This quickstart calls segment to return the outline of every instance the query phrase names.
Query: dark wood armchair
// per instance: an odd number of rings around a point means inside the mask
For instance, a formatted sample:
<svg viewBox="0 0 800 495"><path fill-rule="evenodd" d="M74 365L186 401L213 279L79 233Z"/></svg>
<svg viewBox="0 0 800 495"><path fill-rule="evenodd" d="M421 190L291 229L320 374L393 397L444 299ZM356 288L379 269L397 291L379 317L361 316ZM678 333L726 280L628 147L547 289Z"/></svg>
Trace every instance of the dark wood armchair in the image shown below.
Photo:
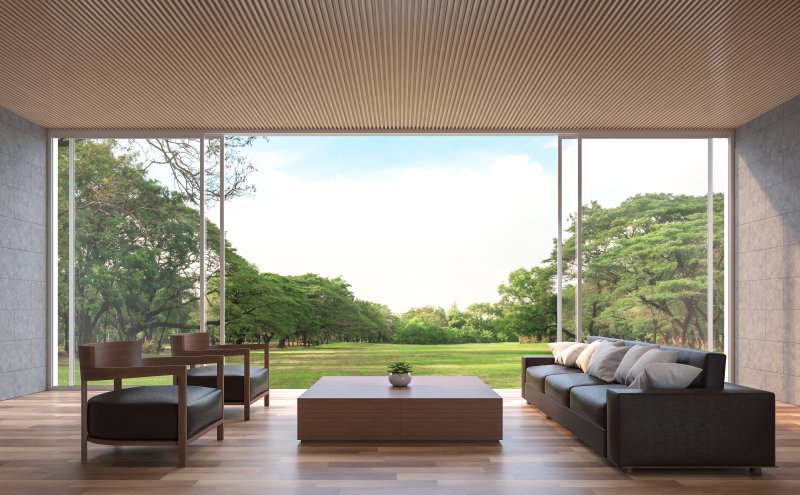
<svg viewBox="0 0 800 495"><path fill-rule="evenodd" d="M250 420L250 405L263 397L265 406L269 406L269 344L244 344L210 345L209 333L187 333L171 335L171 348L173 356L214 355L219 356L243 356L244 366L224 365L225 385L224 404L229 405L244 405L244 421ZM207 386L214 377L208 366L189 369L187 377L189 385ZM264 367L251 366L251 350L262 350L264 354Z"/></svg>
<svg viewBox="0 0 800 495"><path fill-rule="evenodd" d="M178 465L185 468L187 462L187 445L212 429L217 428L217 440L224 439L223 410L224 385L223 374L224 357L218 356L200 356L142 358L142 341L122 341L81 345L78 349L81 373L81 461L87 462L88 442L107 445L174 445L178 447ZM216 363L216 378L211 389L187 385L187 365ZM122 388L122 379L172 375L177 385L149 386ZM113 380L115 390L97 395L88 400L88 381Z"/></svg>

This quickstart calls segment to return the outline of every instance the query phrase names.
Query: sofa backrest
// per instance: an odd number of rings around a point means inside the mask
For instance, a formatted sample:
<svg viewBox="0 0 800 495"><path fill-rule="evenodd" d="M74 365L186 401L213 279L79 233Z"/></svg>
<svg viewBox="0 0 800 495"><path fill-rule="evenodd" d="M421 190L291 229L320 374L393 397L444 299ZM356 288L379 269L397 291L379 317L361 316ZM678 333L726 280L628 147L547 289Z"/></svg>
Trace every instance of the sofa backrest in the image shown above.
<svg viewBox="0 0 800 495"><path fill-rule="evenodd" d="M674 351L678 351L678 363L685 364L697 367L703 370L694 381L690 384L689 388L700 388L721 389L724 385L726 358L724 354L709 352L701 350L666 346L659 346L660 349ZM626 345L630 346L635 345L653 345L648 343L598 336L589 336L588 342L592 342L599 339L618 342L622 342Z"/></svg>

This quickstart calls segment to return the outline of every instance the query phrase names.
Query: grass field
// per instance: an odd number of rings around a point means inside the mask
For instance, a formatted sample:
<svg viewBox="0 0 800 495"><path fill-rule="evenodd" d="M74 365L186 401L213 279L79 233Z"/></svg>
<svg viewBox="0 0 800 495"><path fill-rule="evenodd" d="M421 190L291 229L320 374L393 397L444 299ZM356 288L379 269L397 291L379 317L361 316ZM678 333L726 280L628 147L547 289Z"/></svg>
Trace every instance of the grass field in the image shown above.
<svg viewBox="0 0 800 495"><path fill-rule="evenodd" d="M515 388L519 386L520 375L520 355L549 354L546 344L529 344L507 343L440 345L369 344L358 343L338 343L329 345L304 348L270 349L270 388L307 388L323 375L384 375L387 363L394 361L407 361L414 366L414 375L476 375L494 388ZM150 378L125 380L125 384L140 384L171 383L169 377ZM59 383L65 385L68 371L66 357L61 356L59 370ZM254 363L264 362L261 352L251 356ZM229 359L227 363L237 363L236 359Z"/></svg>

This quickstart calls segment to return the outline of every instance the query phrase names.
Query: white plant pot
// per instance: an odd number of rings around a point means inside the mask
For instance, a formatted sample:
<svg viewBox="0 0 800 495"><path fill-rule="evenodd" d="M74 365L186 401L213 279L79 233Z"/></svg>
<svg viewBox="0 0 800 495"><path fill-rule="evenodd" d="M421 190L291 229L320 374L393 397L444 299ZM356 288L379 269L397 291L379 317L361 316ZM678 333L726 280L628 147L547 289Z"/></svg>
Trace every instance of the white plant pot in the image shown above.
<svg viewBox="0 0 800 495"><path fill-rule="evenodd" d="M409 373L391 373L389 376L389 381L392 386L399 387L404 387L408 386L411 382L412 378Z"/></svg>

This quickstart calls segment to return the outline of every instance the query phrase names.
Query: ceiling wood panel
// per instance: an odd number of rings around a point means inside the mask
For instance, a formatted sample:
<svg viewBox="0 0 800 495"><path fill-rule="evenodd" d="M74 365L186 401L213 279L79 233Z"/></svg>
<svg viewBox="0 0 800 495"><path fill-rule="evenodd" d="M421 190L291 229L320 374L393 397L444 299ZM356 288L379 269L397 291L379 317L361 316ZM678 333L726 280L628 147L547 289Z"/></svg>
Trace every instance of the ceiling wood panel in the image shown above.
<svg viewBox="0 0 800 495"><path fill-rule="evenodd" d="M79 129L216 129L262 131L501 131L697 129L733 129L800 93L800 2L796 0L567 0L563 1L483 0L250 0L228 1L188 0L3 0L0 24L0 105L44 127Z"/></svg>

